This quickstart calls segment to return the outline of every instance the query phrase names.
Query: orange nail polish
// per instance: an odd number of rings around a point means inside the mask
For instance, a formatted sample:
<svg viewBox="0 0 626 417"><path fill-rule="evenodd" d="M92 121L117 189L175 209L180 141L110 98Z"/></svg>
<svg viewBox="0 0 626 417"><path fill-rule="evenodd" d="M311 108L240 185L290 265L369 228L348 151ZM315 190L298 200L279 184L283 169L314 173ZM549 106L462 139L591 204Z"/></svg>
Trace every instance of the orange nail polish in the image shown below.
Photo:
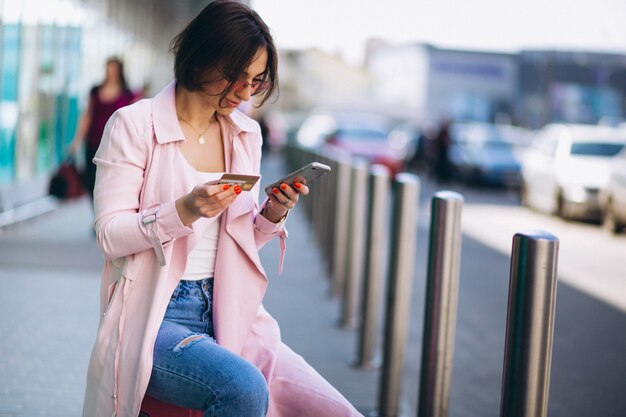
<svg viewBox="0 0 626 417"><path fill-rule="evenodd" d="M294 187L297 189L301 188L301 184L298 182L294 182Z"/></svg>
<svg viewBox="0 0 626 417"><path fill-rule="evenodd" d="M274 194L278 194L279 192L278 188L274 187L272 191L273 191Z"/></svg>
<svg viewBox="0 0 626 417"><path fill-rule="evenodd" d="M280 186L282 190L286 190L287 189L287 185L285 184L281 184Z"/></svg>
<svg viewBox="0 0 626 417"><path fill-rule="evenodd" d="M242 192L242 188L239 186L235 186L234 189L235 193L238 194Z"/></svg>
<svg viewBox="0 0 626 417"><path fill-rule="evenodd" d="M223 186L223 190L228 190L230 186L227 184Z"/></svg>

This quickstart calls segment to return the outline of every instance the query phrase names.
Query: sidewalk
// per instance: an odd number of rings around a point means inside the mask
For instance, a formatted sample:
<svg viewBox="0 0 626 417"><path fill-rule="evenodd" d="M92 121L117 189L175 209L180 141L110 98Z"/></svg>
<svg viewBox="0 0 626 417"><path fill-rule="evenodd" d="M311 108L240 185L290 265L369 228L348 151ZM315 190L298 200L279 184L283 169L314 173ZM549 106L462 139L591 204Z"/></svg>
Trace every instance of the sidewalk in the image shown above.
<svg viewBox="0 0 626 417"><path fill-rule="evenodd" d="M87 199L61 204L55 211L0 232L0 316L0 354L0 417L27 417L44 416L67 417L80 416L87 364L98 321L100 273L102 259L90 232L91 208ZM280 324L284 341L306 359L365 414L374 408L376 396L377 372L351 369L348 363L356 348L356 333L337 328L336 324L339 314L338 300L328 298L328 281L319 251L312 242L308 223L303 213L297 209L289 216L288 225L290 235L283 274L278 276L279 242L272 242L262 249L261 258L270 280L265 306ZM262 170L264 184L269 183L285 173L281 158L271 156L265 160Z"/></svg>

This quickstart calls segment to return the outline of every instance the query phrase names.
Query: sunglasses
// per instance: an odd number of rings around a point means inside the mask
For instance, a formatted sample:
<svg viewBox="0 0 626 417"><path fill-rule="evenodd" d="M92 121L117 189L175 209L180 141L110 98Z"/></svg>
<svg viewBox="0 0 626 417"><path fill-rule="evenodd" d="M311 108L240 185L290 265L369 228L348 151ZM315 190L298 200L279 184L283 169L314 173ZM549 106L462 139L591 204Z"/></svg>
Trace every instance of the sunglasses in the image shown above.
<svg viewBox="0 0 626 417"><path fill-rule="evenodd" d="M255 77L250 83L244 78L239 79L233 83L233 87L235 90L244 89L250 87L251 89L251 95L254 96L263 94L270 90L273 84L271 80L267 79L267 75L261 75L263 76Z"/></svg>

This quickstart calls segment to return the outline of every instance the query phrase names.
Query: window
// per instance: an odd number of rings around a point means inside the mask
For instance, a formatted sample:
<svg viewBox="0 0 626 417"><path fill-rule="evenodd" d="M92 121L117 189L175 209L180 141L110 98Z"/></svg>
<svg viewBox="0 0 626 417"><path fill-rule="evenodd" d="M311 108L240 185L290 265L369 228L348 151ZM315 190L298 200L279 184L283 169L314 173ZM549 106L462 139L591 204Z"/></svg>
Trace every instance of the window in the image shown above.
<svg viewBox="0 0 626 417"><path fill-rule="evenodd" d="M572 144L570 155L587 156L611 157L616 155L624 148L624 144L614 143L607 143L585 142L577 142Z"/></svg>

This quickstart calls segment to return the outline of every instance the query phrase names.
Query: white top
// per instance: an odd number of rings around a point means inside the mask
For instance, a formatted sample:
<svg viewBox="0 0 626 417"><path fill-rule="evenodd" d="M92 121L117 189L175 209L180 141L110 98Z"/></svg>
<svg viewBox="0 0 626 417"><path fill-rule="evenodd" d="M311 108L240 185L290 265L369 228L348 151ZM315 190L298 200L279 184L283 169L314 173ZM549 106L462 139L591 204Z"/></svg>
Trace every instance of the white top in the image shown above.
<svg viewBox="0 0 626 417"><path fill-rule="evenodd" d="M200 280L214 276L215 263L221 217L221 213L216 219L212 220L205 232L188 255L185 270L181 279L184 280ZM202 183L218 179L225 173L222 172L202 172L196 171Z"/></svg>

